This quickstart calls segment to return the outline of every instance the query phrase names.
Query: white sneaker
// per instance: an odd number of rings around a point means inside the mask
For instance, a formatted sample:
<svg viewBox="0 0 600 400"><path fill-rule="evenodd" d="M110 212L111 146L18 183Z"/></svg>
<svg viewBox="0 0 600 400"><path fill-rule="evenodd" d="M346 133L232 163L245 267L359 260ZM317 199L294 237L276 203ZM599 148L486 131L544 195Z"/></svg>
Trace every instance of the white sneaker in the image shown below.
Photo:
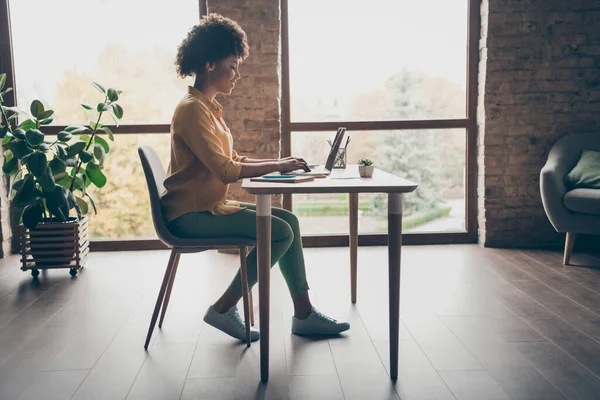
<svg viewBox="0 0 600 400"><path fill-rule="evenodd" d="M204 321L215 328L231 336L244 342L246 341L246 332L245 323L242 319L235 305L222 314L218 313L211 304L204 317ZM259 331L251 326L250 329L250 338L251 342L257 341L259 338Z"/></svg>
<svg viewBox="0 0 600 400"><path fill-rule="evenodd" d="M305 319L299 319L294 316L292 319L292 333L299 335L336 335L349 329L350 327L349 323L345 322L340 322L323 314L313 307L309 316Z"/></svg>

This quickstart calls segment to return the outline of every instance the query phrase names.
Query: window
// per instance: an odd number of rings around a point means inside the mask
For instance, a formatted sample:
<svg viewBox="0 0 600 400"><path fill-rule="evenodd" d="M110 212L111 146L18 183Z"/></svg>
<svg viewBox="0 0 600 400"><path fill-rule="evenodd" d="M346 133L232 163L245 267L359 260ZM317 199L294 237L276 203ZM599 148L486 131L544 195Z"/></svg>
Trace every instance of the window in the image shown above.
<svg viewBox="0 0 600 400"><path fill-rule="evenodd" d="M145 0L99 0L94 2L77 0L16 0L9 3L10 11L17 106L27 111L32 100L39 99L48 107L55 110L52 129L57 133L61 126L72 124L87 124L97 113L86 111L80 106L80 102L94 104L102 99L99 92L90 85L92 81L123 90L119 103L125 111L120 127L115 129L117 136L105 165L108 184L100 190L91 189L100 213L96 216L89 211L91 238L119 239L155 237L149 207L147 190L137 151L138 145L147 144L155 148L166 167L169 154L169 126L173 110L191 82L177 77L174 63L177 47L192 26L198 23L200 11L206 9L205 1L191 0L172 0L168 2L149 2ZM103 123L110 125L115 123L107 116Z"/></svg>
<svg viewBox="0 0 600 400"><path fill-rule="evenodd" d="M283 153L305 157L311 163L323 163L328 150L327 139L340 126L345 126L351 139L346 163L355 165L360 158L372 158L379 168L421 183L416 192L405 196L404 233L429 233L429 241L436 241L435 233L451 234L469 241L475 239L474 218L474 173L475 105L473 96L469 96L476 84L476 64L478 11L476 0L433 0L422 2L403 0L373 0L367 3L357 0L287 0L282 3L283 100ZM295 195L284 199L285 206L297 212L306 235L347 235L348 196ZM386 196L366 193L359 200L359 234L379 235L383 244L387 230ZM337 240L334 236L328 243L332 244Z"/></svg>

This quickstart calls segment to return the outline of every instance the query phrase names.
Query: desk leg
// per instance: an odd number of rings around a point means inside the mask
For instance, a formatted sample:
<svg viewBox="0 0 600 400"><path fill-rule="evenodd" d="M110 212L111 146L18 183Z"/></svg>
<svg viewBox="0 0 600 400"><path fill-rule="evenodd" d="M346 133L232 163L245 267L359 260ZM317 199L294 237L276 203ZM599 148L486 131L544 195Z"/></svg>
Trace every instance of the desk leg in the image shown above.
<svg viewBox="0 0 600 400"><path fill-rule="evenodd" d="M358 193L349 193L349 219L350 223L349 230L350 263L351 291L351 302L356 304L357 298L357 262L358 240Z"/></svg>
<svg viewBox="0 0 600 400"><path fill-rule="evenodd" d="M389 324L390 346L390 378L396 381L398 374L399 324L400 320L399 310L400 306L401 257L402 229L403 195L398 193L388 193L388 252L389 274Z"/></svg>
<svg viewBox="0 0 600 400"><path fill-rule="evenodd" d="M271 195L257 195L257 243L258 275L259 305L260 352L260 358L261 380L267 383L269 375L269 319L270 297L270 276L271 254Z"/></svg>

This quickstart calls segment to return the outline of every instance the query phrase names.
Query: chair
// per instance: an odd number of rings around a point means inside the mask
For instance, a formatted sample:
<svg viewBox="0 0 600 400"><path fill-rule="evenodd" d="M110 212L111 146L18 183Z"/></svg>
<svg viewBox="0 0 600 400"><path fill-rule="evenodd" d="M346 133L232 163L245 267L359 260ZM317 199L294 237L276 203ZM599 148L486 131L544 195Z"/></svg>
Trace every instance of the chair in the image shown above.
<svg viewBox="0 0 600 400"><path fill-rule="evenodd" d="M181 238L174 235L169 231L163 218L160 200L160 195L164 190L165 170L155 151L150 146L140 146L138 150L148 187L153 221L156 232L160 240L171 249L171 254L157 299L144 347L147 350L162 305L162 311L158 327L161 328L165 316L178 266L180 255L186 253L196 253L216 249L228 249L235 248L239 249L240 255L243 301L246 329L246 344L250 348L250 324L254 325L252 307L252 293L248 294L248 285L246 263L247 246L256 246L255 239L237 238L217 238L201 239Z"/></svg>
<svg viewBox="0 0 600 400"><path fill-rule="evenodd" d="M552 146L546 163L541 171L540 180L540 188L544 209L551 223L557 232L566 232L566 239L563 260L563 264L568 265L575 240L577 234L600 234L600 189L584 189L580 188L568 191L564 183L564 178L576 164L583 150L600 151L600 134L576 134L563 137Z"/></svg>

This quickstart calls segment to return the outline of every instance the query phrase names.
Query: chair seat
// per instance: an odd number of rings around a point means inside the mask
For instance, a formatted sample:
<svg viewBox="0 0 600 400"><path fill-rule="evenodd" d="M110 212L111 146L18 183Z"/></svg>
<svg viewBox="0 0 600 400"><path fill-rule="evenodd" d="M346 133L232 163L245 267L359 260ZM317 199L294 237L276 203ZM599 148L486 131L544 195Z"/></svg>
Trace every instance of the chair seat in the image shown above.
<svg viewBox="0 0 600 400"><path fill-rule="evenodd" d="M256 246L256 239L240 238L233 238L229 237L225 238L208 238L204 239L200 238L183 238L171 236L168 241L163 240L166 244L172 247L183 248L192 248L215 247L226 247L249 246Z"/></svg>
<svg viewBox="0 0 600 400"><path fill-rule="evenodd" d="M566 193L563 199L564 204L566 208L573 212L584 214L591 214L600 215L600 189L583 189L581 188L572 190Z"/></svg>

